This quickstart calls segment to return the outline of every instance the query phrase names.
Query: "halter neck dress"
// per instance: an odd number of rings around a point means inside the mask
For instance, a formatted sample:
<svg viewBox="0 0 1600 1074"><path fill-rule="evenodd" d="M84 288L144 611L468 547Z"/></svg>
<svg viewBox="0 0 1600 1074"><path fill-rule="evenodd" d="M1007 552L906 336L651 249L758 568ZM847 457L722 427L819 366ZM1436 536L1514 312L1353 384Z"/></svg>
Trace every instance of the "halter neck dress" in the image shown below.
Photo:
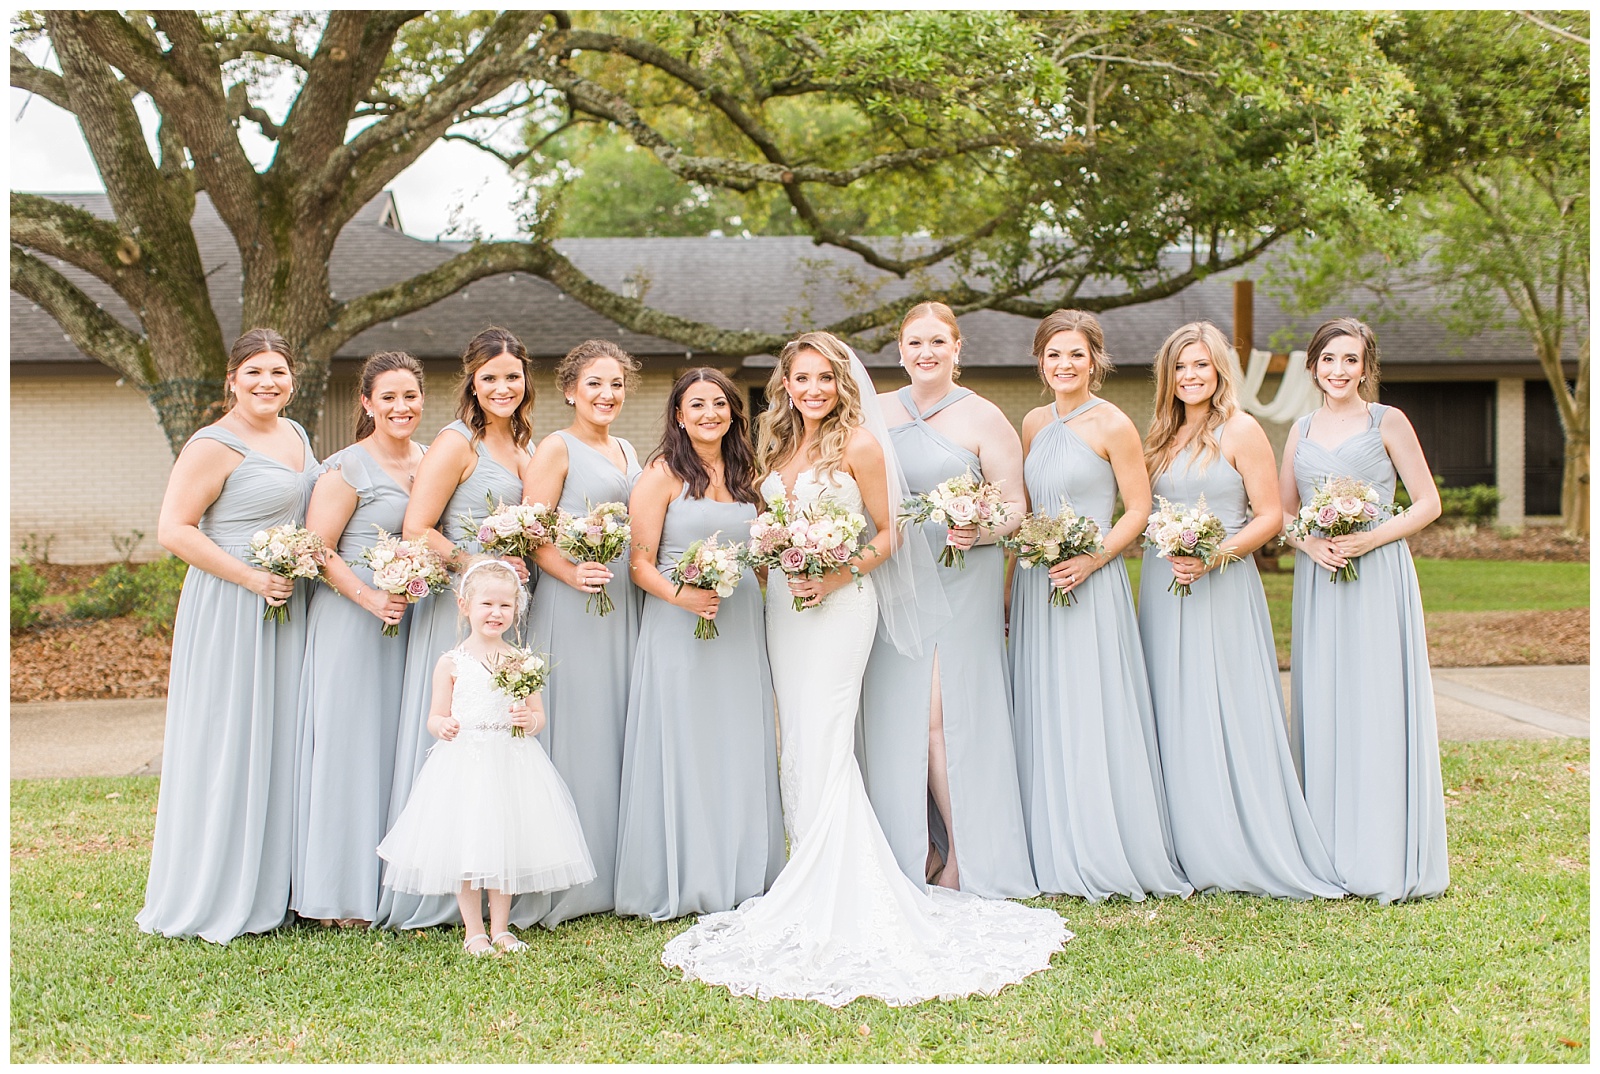
<svg viewBox="0 0 1600 1074"><path fill-rule="evenodd" d="M1148 894L1187 896L1191 892L1173 853L1152 704L1127 572L1120 555L1106 563L1073 589L1078 602L1066 608L1049 604L1050 579L1044 568L1014 571L1010 640L1014 734L1024 814L1036 879L1043 892L1072 894L1094 901L1120 894L1138 902ZM1118 491L1113 467L1074 432L1069 422L1105 401L1094 397L1065 416L1052 407L1053 419L1035 435L1023 467L1032 510L1057 512L1064 501L1108 532Z"/></svg>
<svg viewBox="0 0 1600 1074"><path fill-rule="evenodd" d="M393 772L385 823L392 825L402 812L414 782L436 740L425 729L431 703L434 669L440 657L464 639L454 593L446 591L423 598L411 608ZM445 538L475 554L482 550L476 539L477 526L499 500L518 504L523 497L521 477L495 459L481 440L475 441L467 424L456 419L440 432L460 436L472 445L478 460L472 472L456 487L435 526ZM384 887L380 892L374 925L397 929L420 928L461 921L454 896L409 894Z"/></svg>
<svg viewBox="0 0 1600 1074"><path fill-rule="evenodd" d="M938 662L944 743L961 890L991 898L1025 898L1038 894L1029 859L1011 726L1011 695L1004 626L1004 551L991 543L967 550L964 569L934 565L952 615L946 624L925 637L921 657L902 656L880 628L864 676L861 761L871 803L903 873L922 885L931 832L943 853L949 843L928 791L928 732L935 656ZM906 386L896 396L912 420L890 429L892 444L912 493L920 494L968 471L983 480L980 458L933 427L928 420L974 392L957 386L923 414ZM945 547L947 527L933 522L922 524L929 546L937 552Z"/></svg>
<svg viewBox="0 0 1600 1074"><path fill-rule="evenodd" d="M305 918L372 920L376 913L382 867L374 849L387 830L411 610L401 619L399 636L384 637L381 622L353 600L328 586L317 586L310 600L305 663L301 681L296 769L294 871L290 907ZM358 499L335 550L365 587L372 588L372 570L360 560L363 552L377 544L380 530L399 536L410 494L358 442L328 457L320 472L336 471Z"/></svg>
<svg viewBox="0 0 1600 1074"><path fill-rule="evenodd" d="M311 582L297 582L287 604L288 622L265 621L262 596L190 565L185 577L175 620L159 798L145 903L136 920L140 930L167 936L197 936L216 943L277 927L287 917L291 878L296 713L307 626L306 598ZM254 449L230 430L215 424L198 430L188 441L215 440L243 456L199 521L199 529L225 552L244 561L255 532L283 524L303 524L317 462L304 428L285 418L301 438L304 459L300 471Z"/></svg>
<svg viewBox="0 0 1600 1074"><path fill-rule="evenodd" d="M1294 576L1290 744L1302 777L1307 805L1342 883L1352 893L1384 903L1440 894L1449 883L1445 817L1433 695L1420 592L1408 544L1400 539L1374 549L1357 559L1358 580L1336 582L1304 552L1296 552ZM1380 425L1387 406L1372 403L1369 426L1331 449L1309 439L1310 415L1301 419L1293 466L1301 502L1309 502L1317 487L1331 476L1349 476L1372 484L1382 502L1392 502L1398 475L1383 443Z"/></svg>
<svg viewBox="0 0 1600 1074"><path fill-rule="evenodd" d="M1188 597L1166 591L1172 579L1171 563L1147 547L1143 558L1139 603L1139 623L1153 701L1175 851L1186 876L1197 890L1233 891L1298 899L1340 897L1345 893L1308 812L1289 750L1280 678L1263 586L1252 555L1210 572L1195 581ZM1154 482L1155 495L1192 507L1201 496L1231 537L1249 523L1249 503L1242 475L1220 454L1202 465L1193 443L1184 447Z"/></svg>
<svg viewBox="0 0 1600 1074"><path fill-rule="evenodd" d="M703 640L693 637L698 616L646 592L633 665L624 737L616 874L616 913L667 921L687 914L724 911L766 891L786 860L778 781L776 728L761 590L754 570L747 568L733 593L719 601L716 638ZM691 543L720 532L720 544L746 540L757 509L753 504L688 497L688 483L666 509L656 565L664 575Z"/></svg>
<svg viewBox="0 0 1600 1074"><path fill-rule="evenodd" d="M549 895L522 895L514 901L511 920L521 927L536 921L549 927L576 916L613 909L624 729L632 662L640 625L641 599L627 569L626 547L609 566L614 578L606 585L615 609L603 618L585 609L590 596L547 574L541 574L535 588L530 613L529 634L533 647L550 655L551 671L543 694L549 723L539 736L558 772L571 790L597 872L595 881ZM577 517L603 502L627 502L641 468L631 444L618 438L627 467L621 471L610 458L563 429L559 431L568 453L568 470L558 507Z"/></svg>

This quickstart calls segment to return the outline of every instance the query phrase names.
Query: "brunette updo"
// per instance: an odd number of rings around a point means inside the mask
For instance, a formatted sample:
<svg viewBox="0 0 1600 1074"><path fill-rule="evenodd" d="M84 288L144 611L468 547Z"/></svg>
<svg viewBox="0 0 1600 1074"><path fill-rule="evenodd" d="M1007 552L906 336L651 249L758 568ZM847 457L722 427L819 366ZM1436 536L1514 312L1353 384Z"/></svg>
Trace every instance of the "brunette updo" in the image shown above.
<svg viewBox="0 0 1600 1074"><path fill-rule="evenodd" d="M271 328L255 328L245 332L237 338L230 349L225 375L226 381L231 382L237 371L245 362L259 354L271 352L283 355L293 377L296 369L296 357L283 336ZM234 394L230 385L225 388L222 412L227 413L235 403ZM291 384L290 398L293 394L293 388Z"/></svg>
<svg viewBox="0 0 1600 1074"><path fill-rule="evenodd" d="M584 341L569 351L558 364L555 375L558 389L565 395L575 387L589 365L602 358L612 358L618 362L623 371L625 389L635 388L641 366L639 361L611 340L591 339Z"/></svg>
<svg viewBox="0 0 1600 1074"><path fill-rule="evenodd" d="M373 354L365 362L360 373L355 420L355 440L359 441L372 434L375 428L374 418L367 411L362 400L370 401L376 380L382 374L393 371L409 371L415 378L420 393L424 388L424 372L421 363L407 352L395 351Z"/></svg>
<svg viewBox="0 0 1600 1074"><path fill-rule="evenodd" d="M1094 391L1101 387L1105 378L1115 367L1106 351L1103 330L1097 318L1090 312L1078 310L1056 310L1043 319L1036 330L1031 351L1037 364L1040 377L1044 379L1042 359L1050 339L1063 331L1079 331L1087 342L1092 364L1089 390Z"/></svg>

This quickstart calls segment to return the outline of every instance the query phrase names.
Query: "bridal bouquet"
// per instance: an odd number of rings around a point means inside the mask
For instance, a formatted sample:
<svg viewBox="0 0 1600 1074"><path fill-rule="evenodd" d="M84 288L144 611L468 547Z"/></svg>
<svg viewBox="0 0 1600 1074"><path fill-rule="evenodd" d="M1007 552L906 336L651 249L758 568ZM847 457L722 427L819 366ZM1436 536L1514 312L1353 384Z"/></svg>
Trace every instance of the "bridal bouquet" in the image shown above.
<svg viewBox="0 0 1600 1074"><path fill-rule="evenodd" d="M496 689L514 699L520 701L540 691L546 683L549 669L548 662L542 655L515 646L494 657L488 665L491 675L491 683ZM524 728L513 726L511 733L516 737L525 737Z"/></svg>
<svg viewBox="0 0 1600 1074"><path fill-rule="evenodd" d="M408 603L414 603L426 596L449 587L451 579L443 558L430 548L422 537L408 542L380 529L378 542L361 553L361 560L373 570L373 587L391 594L405 597ZM381 631L384 636L398 636L399 624L385 623Z"/></svg>
<svg viewBox="0 0 1600 1074"><path fill-rule="evenodd" d="M269 572L288 579L316 579L321 577L322 563L326 550L322 537L302 526L284 524L253 534L247 560ZM289 622L288 604L276 606L268 604L262 619L283 623Z"/></svg>
<svg viewBox="0 0 1600 1074"><path fill-rule="evenodd" d="M1041 565L1047 569L1081 554L1097 554L1105 549L1098 525L1093 519L1077 515L1070 506L1063 504L1059 515L1037 512L1026 515L1015 533L1000 540L1001 545L1015 553L1020 568L1028 570ZM1049 600L1053 607L1067 607L1077 601L1071 591L1052 587Z"/></svg>
<svg viewBox="0 0 1600 1074"><path fill-rule="evenodd" d="M775 567L786 575L816 578L831 570L849 568L860 586L859 569L850 562L860 547L860 537L867 524L864 516L848 510L824 494L804 512L796 513L782 497L776 497L768 502L768 509L751 522L751 538L744 557L746 564L758 567ZM797 611L804 608L804 598L796 597L793 604Z"/></svg>
<svg viewBox="0 0 1600 1074"><path fill-rule="evenodd" d="M558 512L554 540L556 547L573 563L591 562L605 564L617 558L629 543L631 532L626 505L618 501L591 506L588 515L575 517L564 512ZM614 609L614 603L603 586L598 593L591 594L585 608L603 617Z"/></svg>
<svg viewBox="0 0 1600 1074"><path fill-rule="evenodd" d="M1310 502L1303 504L1297 515L1285 528L1297 539L1312 535L1327 538L1342 536L1377 523L1384 512L1394 516L1405 510L1396 503L1381 504L1376 490L1369 484L1348 476L1329 477L1313 493ZM1342 567L1330 574L1330 582L1357 580L1358 574L1354 560L1350 560Z"/></svg>
<svg viewBox="0 0 1600 1074"><path fill-rule="evenodd" d="M739 543L721 544L717 542L718 532L709 537L693 542L669 569L668 577L677 584L677 593L685 586L715 591L718 597L725 598L732 594L743 574L745 546ZM695 638L702 640L714 639L719 635L715 621L698 616L694 632Z"/></svg>
<svg viewBox="0 0 1600 1074"><path fill-rule="evenodd" d="M1156 497L1158 510L1152 513L1143 534L1143 545L1156 549L1158 558L1180 556L1200 558L1209 569L1220 558L1221 569L1240 558L1236 553L1221 550L1221 544L1227 536L1224 526L1216 516L1208 511L1203 493L1191 510L1182 504L1174 505L1162 497ZM1191 595L1191 584L1179 583L1175 576L1166 589L1182 597Z"/></svg>
<svg viewBox="0 0 1600 1074"><path fill-rule="evenodd" d="M992 483L980 482L970 470L959 476L942 482L929 492L909 497L901 505L900 522L920 523L933 521L950 527L972 525L989 532L1008 521L1010 513L998 487ZM940 563L947 567L964 568L964 551L947 543L940 558Z"/></svg>
<svg viewBox="0 0 1600 1074"><path fill-rule="evenodd" d="M543 504L507 504L503 500L490 503L491 513L475 525L469 516L464 518L464 528L468 533L475 530L478 543L485 553L499 557L528 558L538 548L552 541L556 524L555 513Z"/></svg>

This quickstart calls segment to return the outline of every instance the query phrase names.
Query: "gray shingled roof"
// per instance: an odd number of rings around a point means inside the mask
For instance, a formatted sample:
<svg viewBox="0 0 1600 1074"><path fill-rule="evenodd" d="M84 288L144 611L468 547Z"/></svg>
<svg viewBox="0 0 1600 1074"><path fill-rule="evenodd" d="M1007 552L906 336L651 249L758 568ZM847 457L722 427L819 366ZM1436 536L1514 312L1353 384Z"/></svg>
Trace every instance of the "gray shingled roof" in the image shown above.
<svg viewBox="0 0 1600 1074"><path fill-rule="evenodd" d="M556 244L580 269L607 287L636 293L642 285L646 303L671 313L732 328L791 334L909 293L913 284L867 266L857 255L799 237L707 238L569 239ZM427 308L375 327L349 341L335 357L355 360L381 349L404 349L422 358L456 358L463 343L486 324L502 324L517 334L536 358L557 358L584 338L612 338L640 357L680 357L686 350L682 345L626 331L535 276L504 274L479 281ZM414 239L383 223L395 207L387 192L363 209L341 234L329 268L335 295L356 295L424 271L465 246ZM1263 267L1251 265L1208 278L1167 299L1101 314L1111 355L1122 366L1147 366L1164 338L1177 325L1202 318L1231 327L1233 279L1259 277ZM1510 330L1469 338L1452 336L1427 317L1415 316L1376 323L1386 362L1426 364L1532 363L1528 341ZM194 227L225 337L239 332L237 250L204 193L197 198ZM981 310L961 317L968 366L1029 367L1033 319ZM11 292L12 362L88 362L45 312ZM1255 345L1263 349L1278 330L1290 328L1301 346L1319 321L1370 305L1363 295L1309 317L1293 318L1257 288ZM108 288L68 265L54 265L126 324L138 328L132 314ZM109 219L109 202L105 194L53 195ZM874 367L896 362L893 346L865 359ZM754 356L747 365L770 365L770 358Z"/></svg>

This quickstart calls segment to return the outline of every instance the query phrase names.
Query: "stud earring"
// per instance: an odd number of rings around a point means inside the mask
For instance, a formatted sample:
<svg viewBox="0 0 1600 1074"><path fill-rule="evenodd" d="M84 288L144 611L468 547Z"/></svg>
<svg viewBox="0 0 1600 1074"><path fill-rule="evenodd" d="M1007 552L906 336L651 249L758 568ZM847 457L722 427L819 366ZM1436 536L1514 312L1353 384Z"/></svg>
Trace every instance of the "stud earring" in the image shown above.
<svg viewBox="0 0 1600 1074"><path fill-rule="evenodd" d="M565 401L566 405L571 406L575 405L573 397L566 397Z"/></svg>
<svg viewBox="0 0 1600 1074"><path fill-rule="evenodd" d="M681 430L686 428L685 423L679 421L678 426Z"/></svg>
<svg viewBox="0 0 1600 1074"><path fill-rule="evenodd" d="M374 412L370 411L366 411L366 416L370 419L375 418Z"/></svg>

